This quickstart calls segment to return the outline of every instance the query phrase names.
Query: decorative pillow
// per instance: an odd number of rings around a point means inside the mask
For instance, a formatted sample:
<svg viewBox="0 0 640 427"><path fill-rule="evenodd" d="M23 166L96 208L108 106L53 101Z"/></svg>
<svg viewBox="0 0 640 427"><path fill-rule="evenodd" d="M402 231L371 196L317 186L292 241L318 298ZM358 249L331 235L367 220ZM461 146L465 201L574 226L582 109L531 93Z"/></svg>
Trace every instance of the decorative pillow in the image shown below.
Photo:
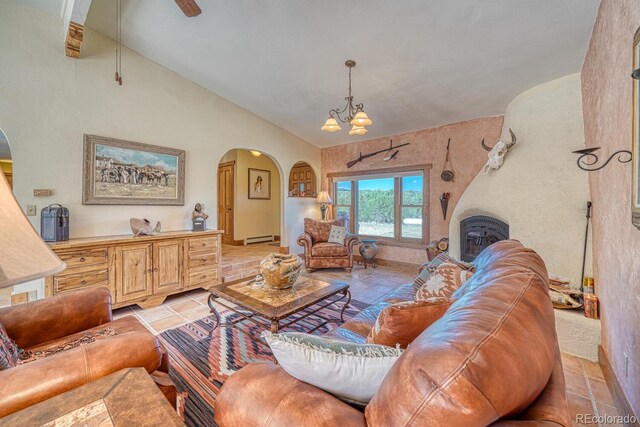
<svg viewBox="0 0 640 427"><path fill-rule="evenodd" d="M81 345L90 343L108 338L117 334L113 328L107 326L107 328L95 331L87 331L77 338L63 343L57 346L48 348L41 350L30 350L22 351L18 363L20 365L44 358L49 356L55 354L72 349Z"/></svg>
<svg viewBox="0 0 640 427"><path fill-rule="evenodd" d="M378 316L374 326L371 330L367 338L368 343L390 346L394 346L398 345L402 348L406 348L412 341L434 322L444 315L445 312L452 303L451 299L439 297L431 298L427 301L407 301L393 304L383 309Z"/></svg>
<svg viewBox="0 0 640 427"><path fill-rule="evenodd" d="M8 336L3 324L0 322L0 371L14 367L18 365L18 363L21 351L14 341Z"/></svg>
<svg viewBox="0 0 640 427"><path fill-rule="evenodd" d="M263 332L262 336L267 342L281 367L293 377L322 389L345 401L366 405L377 391L388 372L402 353L402 349L373 344L358 344L301 333L289 332L274 334L270 332Z"/></svg>
<svg viewBox="0 0 640 427"><path fill-rule="evenodd" d="M432 297L441 297L450 298L453 293L473 274L473 270L468 270L463 268L458 265L450 263L443 263L431 274L426 282L417 292L415 296L416 301L426 300Z"/></svg>
<svg viewBox="0 0 640 427"><path fill-rule="evenodd" d="M473 264L469 263L455 259L448 254L443 252L439 254L432 260L421 267L419 274L414 281L413 285L416 290L420 289L427 281L429 277L441 264L446 263L454 264L459 266L462 268L469 270L473 268Z"/></svg>
<svg viewBox="0 0 640 427"><path fill-rule="evenodd" d="M347 230L346 232L346 227L336 226L337 225L332 225L328 241L329 243L333 243L344 244L344 240L346 236Z"/></svg>

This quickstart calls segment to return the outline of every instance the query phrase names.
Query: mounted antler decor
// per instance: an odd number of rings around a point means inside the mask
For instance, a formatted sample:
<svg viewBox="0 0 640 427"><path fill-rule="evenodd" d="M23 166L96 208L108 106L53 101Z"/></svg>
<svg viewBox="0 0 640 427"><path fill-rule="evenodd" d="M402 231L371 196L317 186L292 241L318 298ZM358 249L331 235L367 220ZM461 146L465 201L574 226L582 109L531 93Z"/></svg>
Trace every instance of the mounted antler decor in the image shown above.
<svg viewBox="0 0 640 427"><path fill-rule="evenodd" d="M483 169L483 174L487 174L492 169L498 170L502 165L504 160L504 156L516 145L517 139L514 133L510 127L509 130L512 141L509 143L505 143L501 140L496 143L493 147L490 147L485 144L484 139L481 142L482 147L489 152L488 156L488 160Z"/></svg>

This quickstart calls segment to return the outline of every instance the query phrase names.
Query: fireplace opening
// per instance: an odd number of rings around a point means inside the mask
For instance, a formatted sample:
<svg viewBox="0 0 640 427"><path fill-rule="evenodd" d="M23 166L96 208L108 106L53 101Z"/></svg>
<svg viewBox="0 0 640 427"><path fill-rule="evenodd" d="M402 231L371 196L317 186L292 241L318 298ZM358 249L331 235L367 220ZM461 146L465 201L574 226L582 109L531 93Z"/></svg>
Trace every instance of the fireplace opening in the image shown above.
<svg viewBox="0 0 640 427"><path fill-rule="evenodd" d="M477 215L462 220L460 224L461 230L460 237L461 235L461 257L463 261L472 262L485 248L498 241L509 239L509 225L502 221L488 216Z"/></svg>

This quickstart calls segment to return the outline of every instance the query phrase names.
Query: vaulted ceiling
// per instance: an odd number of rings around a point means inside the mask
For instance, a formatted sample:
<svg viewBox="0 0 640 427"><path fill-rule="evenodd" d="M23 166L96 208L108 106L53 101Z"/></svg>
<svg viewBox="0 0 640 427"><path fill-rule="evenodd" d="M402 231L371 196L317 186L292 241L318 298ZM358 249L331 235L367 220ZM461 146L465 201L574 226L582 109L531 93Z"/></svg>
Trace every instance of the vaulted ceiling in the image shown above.
<svg viewBox="0 0 640 427"><path fill-rule="evenodd" d="M203 14L187 19L173 1L124 0L122 34L126 46L258 115L319 146L328 146L441 125L479 117L502 114L512 98L530 87L571 73L580 72L600 0L232 0L198 0ZM356 102L362 102L373 123L367 135L360 137L349 136L345 130L330 134L319 130L331 108L343 107L347 93L347 58L358 62L353 71L353 89ZM93 0L85 25L113 38L114 20L114 1Z"/></svg>

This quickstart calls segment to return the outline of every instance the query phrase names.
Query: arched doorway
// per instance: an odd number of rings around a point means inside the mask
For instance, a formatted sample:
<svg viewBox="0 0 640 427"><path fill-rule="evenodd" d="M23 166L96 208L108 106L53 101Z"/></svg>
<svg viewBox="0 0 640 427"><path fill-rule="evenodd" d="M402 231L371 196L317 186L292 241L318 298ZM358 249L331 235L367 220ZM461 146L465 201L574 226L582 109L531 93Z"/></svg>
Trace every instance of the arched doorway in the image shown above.
<svg viewBox="0 0 640 427"><path fill-rule="evenodd" d="M217 205L218 229L223 230L222 265L223 282L231 282L257 275L260 261L268 254L279 251L281 233L283 200L281 171L275 161L266 154L256 150L232 149L224 155L218 164Z"/></svg>
<svg viewBox="0 0 640 427"><path fill-rule="evenodd" d="M226 153L220 161L218 167L218 228L225 230L224 237L224 243L238 246L269 242L278 242L281 235L282 194L281 189L281 174L277 164L267 155L259 151L242 149L233 149Z"/></svg>

